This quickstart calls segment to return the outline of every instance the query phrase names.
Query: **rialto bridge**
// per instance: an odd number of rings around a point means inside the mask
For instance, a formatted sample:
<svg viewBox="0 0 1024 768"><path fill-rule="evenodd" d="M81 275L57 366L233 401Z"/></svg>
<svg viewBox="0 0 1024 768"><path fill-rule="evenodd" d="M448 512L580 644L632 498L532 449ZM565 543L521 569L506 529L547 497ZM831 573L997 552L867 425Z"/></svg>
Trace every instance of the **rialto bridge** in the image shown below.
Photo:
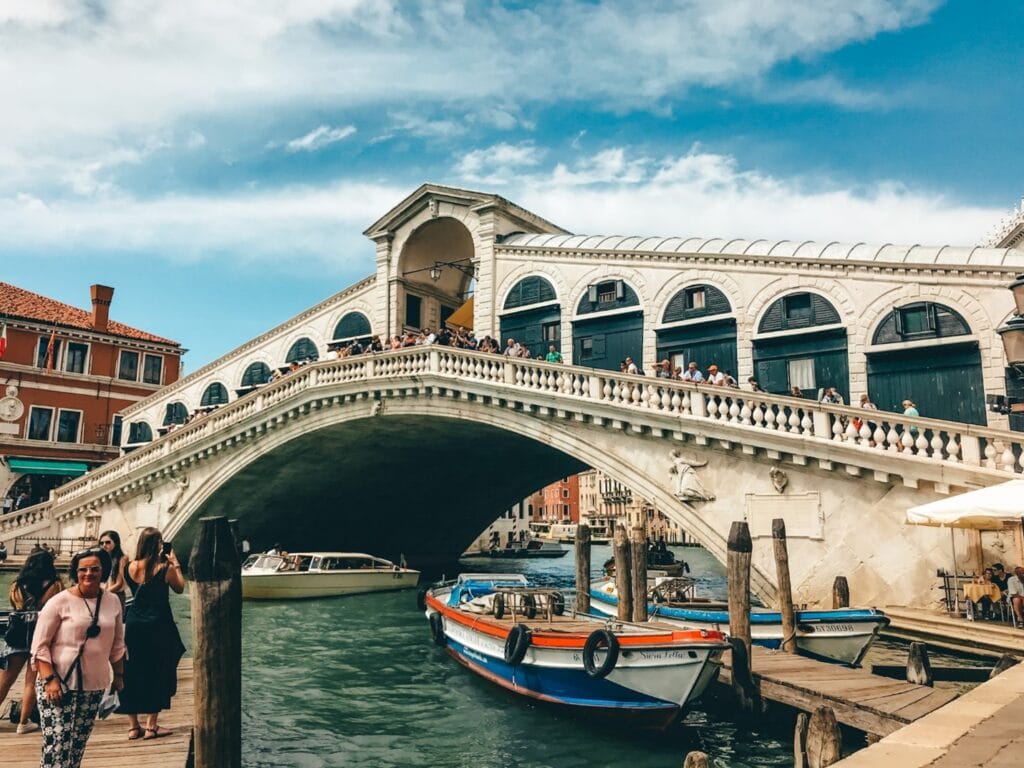
<svg viewBox="0 0 1024 768"><path fill-rule="evenodd" d="M798 602L823 599L838 572L850 578L858 603L927 605L934 601L935 569L949 566L950 533L904 525L908 506L1019 474L1024 436L984 409L985 394L1005 394L1008 378L995 329L1012 313L1007 285L1024 266L1024 252L1012 250L574 236L499 197L427 184L366 230L376 246L377 272L123 412L125 456L55 491L49 501L0 519L0 539L36 535L92 535L105 526L127 532L153 524L184 543L198 515L228 514L254 539L301 547L365 549L418 562L448 560L501 510L538 487L590 465L646 497L721 559L732 520L748 519L755 537L755 589L766 599L773 593L769 521L786 518ZM482 335L513 336L538 352L554 344L567 363L553 364L432 345L338 359L324 359L328 343L440 325L453 318ZM768 394L619 374L618 360L627 356L649 364L656 359L717 364L744 381L756 373ZM960 562L977 562L1008 548L1011 531L957 538ZM781 395L795 387L808 396L835 385L847 401L869 391L882 410L870 412ZM894 413L896 393L918 401L923 418ZM317 360L269 383L269 371L299 358ZM167 432L197 410L205 414Z"/></svg>

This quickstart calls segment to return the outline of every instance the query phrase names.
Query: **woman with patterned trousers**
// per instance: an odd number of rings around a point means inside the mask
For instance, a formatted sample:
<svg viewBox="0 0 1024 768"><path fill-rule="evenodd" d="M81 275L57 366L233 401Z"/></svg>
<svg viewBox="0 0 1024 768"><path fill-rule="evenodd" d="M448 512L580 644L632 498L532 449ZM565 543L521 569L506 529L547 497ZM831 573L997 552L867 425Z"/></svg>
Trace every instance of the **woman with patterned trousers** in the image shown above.
<svg viewBox="0 0 1024 768"><path fill-rule="evenodd" d="M111 688L111 668L113 668L113 690L123 688L123 665L126 651L120 601L102 591L101 584L109 578L111 562L106 552L97 548L75 554L71 562L70 577L75 585L50 600L39 614L32 646L32 662L38 673L37 692L43 738L40 768L79 768L104 693Z"/></svg>

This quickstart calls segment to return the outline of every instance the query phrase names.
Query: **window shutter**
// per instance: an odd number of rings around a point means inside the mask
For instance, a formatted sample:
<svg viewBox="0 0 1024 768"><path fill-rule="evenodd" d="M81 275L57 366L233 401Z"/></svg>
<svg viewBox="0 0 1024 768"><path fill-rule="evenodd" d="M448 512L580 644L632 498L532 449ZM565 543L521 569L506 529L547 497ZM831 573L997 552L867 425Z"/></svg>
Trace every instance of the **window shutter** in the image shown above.
<svg viewBox="0 0 1024 768"><path fill-rule="evenodd" d="M615 285L616 299L621 302L625 297L625 286L622 280L615 281Z"/></svg>
<svg viewBox="0 0 1024 768"><path fill-rule="evenodd" d="M588 301L592 304L596 304L598 300L598 286L595 284L588 286Z"/></svg>

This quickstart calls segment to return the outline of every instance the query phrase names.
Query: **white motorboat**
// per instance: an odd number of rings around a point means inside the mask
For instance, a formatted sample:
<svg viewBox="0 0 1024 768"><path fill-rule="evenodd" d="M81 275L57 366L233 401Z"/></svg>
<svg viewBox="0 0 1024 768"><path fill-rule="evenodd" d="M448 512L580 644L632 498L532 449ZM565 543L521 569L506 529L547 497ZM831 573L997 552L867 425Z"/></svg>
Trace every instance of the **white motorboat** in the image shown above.
<svg viewBox="0 0 1024 768"><path fill-rule="evenodd" d="M397 590L416 587L420 572L365 553L341 552L302 552L282 554L263 553L250 556L242 567L243 598L261 600L314 598Z"/></svg>

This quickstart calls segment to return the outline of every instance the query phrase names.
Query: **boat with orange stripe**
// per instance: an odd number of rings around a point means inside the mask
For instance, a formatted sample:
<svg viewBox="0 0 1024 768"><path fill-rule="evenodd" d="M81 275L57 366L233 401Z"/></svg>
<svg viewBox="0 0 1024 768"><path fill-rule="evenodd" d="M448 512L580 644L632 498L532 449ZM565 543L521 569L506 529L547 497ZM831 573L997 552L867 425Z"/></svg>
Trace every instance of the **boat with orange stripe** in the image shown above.
<svg viewBox="0 0 1024 768"><path fill-rule="evenodd" d="M473 672L511 691L530 698L620 718L645 727L665 728L678 718L689 703L701 695L716 674L718 657L728 647L721 632L709 630L684 630L655 623L637 624L567 612L564 598L558 590L534 586L521 574L465 574L453 581L438 583L424 592L422 602L434 642Z"/></svg>

